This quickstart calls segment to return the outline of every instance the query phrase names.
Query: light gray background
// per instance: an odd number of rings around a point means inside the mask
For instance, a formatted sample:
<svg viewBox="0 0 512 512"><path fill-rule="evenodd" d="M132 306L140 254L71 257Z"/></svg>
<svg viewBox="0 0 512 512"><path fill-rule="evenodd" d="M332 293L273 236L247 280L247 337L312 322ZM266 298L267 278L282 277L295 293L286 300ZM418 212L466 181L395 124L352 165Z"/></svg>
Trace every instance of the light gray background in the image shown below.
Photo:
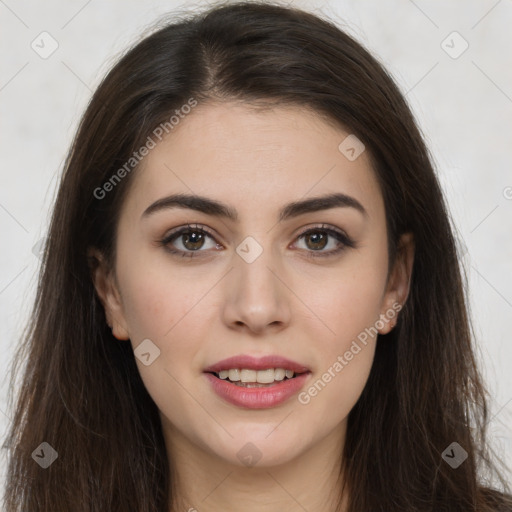
<svg viewBox="0 0 512 512"><path fill-rule="evenodd" d="M510 55L512 47L512 0L457 0L438 2L399 0L327 1L294 0L293 4L330 16L376 54L394 76L410 102L431 149L465 254L464 262L470 277L470 301L479 347L479 358L492 396L490 429L496 449L512 464L512 336L512 173L511 169L512 69ZM91 94L117 55L161 15L175 9L194 10L207 2L72 0L30 1L0 0L1 46L0 73L1 159L0 220L2 247L0 254L0 430L3 440L11 412L7 410L7 371L33 299L39 260L33 253L33 246L44 236L58 176L76 126ZM47 31L60 45L53 54L44 60L30 47L33 41L41 47L41 32ZM455 59L465 42L453 33L458 32L470 47ZM4 460L0 459L0 485L3 489Z"/></svg>

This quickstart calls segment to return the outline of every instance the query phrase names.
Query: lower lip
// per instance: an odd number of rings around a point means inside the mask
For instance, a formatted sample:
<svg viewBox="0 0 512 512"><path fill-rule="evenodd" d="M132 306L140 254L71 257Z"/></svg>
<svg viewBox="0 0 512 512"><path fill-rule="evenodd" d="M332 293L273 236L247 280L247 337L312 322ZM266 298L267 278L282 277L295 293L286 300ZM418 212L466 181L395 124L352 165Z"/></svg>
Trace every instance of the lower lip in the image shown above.
<svg viewBox="0 0 512 512"><path fill-rule="evenodd" d="M308 378L309 372L298 375L294 378L276 382L271 386L265 387L245 388L219 378L210 373L204 373L211 384L213 389L221 398L234 405L250 409L262 409L274 407L283 403L298 392L304 385L306 379Z"/></svg>

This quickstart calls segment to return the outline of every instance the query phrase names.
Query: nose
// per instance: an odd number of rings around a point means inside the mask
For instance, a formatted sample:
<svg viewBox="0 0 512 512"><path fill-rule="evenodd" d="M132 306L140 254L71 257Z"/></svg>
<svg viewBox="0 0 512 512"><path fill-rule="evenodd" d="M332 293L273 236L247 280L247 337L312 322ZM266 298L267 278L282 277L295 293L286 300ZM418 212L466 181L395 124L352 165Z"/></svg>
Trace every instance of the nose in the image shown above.
<svg viewBox="0 0 512 512"><path fill-rule="evenodd" d="M264 334L268 331L275 333L285 328L290 322L291 315L290 300L292 293L286 285L286 277L283 269L276 258L272 259L271 250L264 250L257 259L249 263L235 253L233 259L233 267L225 282L225 299L223 311L223 319L228 328L260 334Z"/></svg>

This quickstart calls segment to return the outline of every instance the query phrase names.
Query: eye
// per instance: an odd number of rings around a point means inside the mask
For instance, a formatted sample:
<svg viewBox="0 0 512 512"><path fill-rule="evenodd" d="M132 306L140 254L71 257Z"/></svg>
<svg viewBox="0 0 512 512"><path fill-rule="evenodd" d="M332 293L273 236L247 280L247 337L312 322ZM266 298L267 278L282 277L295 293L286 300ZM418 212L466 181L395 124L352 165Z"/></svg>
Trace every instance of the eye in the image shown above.
<svg viewBox="0 0 512 512"><path fill-rule="evenodd" d="M173 254L177 254L186 257L194 257L196 252L205 252L205 241L209 238L212 240L210 247L206 246L206 249L213 248L221 248L220 244L216 243L212 235L202 227L196 226L188 225L172 232L159 242L165 249Z"/></svg>
<svg viewBox="0 0 512 512"><path fill-rule="evenodd" d="M308 257L322 257L331 256L339 253L347 247L355 247L355 242L343 232L327 226L325 225L321 225L302 232L297 238L299 240L304 240L306 247ZM335 246L330 250L325 251L323 250L330 245L334 245Z"/></svg>
<svg viewBox="0 0 512 512"><path fill-rule="evenodd" d="M220 249L223 247L216 242L214 237L202 226L189 224L185 227L182 227L175 230L170 233L163 239L159 241L159 245L164 246L166 251L184 257L196 257L196 253L205 252L209 249ZM307 229L298 236L297 240L304 240L306 247L306 251L307 257L325 257L332 256L341 252L347 247L356 247L355 242L343 232L323 224L322 225ZM335 245L331 250L323 250L330 245ZM210 247L206 243L210 238Z"/></svg>

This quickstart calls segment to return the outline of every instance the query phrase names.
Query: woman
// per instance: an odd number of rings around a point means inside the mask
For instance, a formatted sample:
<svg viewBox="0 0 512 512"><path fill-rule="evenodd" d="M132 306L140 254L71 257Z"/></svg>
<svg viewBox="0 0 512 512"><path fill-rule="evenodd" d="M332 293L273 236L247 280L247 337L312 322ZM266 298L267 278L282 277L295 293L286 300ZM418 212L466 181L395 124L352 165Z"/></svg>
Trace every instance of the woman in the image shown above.
<svg viewBox="0 0 512 512"><path fill-rule="evenodd" d="M498 476L484 439L488 417L486 394L475 361L461 273L446 206L426 148L407 104L386 71L353 39L328 22L300 10L250 2L224 6L166 25L137 44L115 65L95 93L83 117L66 164L53 213L32 322L18 354L17 365L26 357L24 378L7 444L10 454L4 511L70 511L286 510L331 511L512 511L504 476L501 480L502 492L482 484L483 473Z"/></svg>

